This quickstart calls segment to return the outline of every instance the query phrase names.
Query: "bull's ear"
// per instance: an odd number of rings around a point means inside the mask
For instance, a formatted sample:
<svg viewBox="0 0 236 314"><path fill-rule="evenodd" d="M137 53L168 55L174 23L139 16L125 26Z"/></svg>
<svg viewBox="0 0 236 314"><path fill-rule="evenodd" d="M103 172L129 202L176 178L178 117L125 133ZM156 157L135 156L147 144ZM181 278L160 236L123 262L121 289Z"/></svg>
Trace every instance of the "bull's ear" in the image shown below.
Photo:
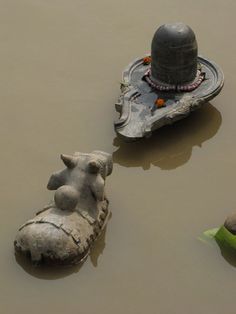
<svg viewBox="0 0 236 314"><path fill-rule="evenodd" d="M89 161L88 166L89 172L92 173L96 174L97 173L100 171L100 166L99 161L98 163L95 159L91 159L93 160Z"/></svg>
<svg viewBox="0 0 236 314"><path fill-rule="evenodd" d="M55 190L59 188L60 186L64 185L64 183L63 176L58 173L54 173L54 175L53 173L49 179L47 186L47 189L51 190Z"/></svg>
<svg viewBox="0 0 236 314"><path fill-rule="evenodd" d="M75 167L76 167L77 163L77 159L73 156L67 155L65 154L61 154L61 158L63 162L67 168L72 169Z"/></svg>

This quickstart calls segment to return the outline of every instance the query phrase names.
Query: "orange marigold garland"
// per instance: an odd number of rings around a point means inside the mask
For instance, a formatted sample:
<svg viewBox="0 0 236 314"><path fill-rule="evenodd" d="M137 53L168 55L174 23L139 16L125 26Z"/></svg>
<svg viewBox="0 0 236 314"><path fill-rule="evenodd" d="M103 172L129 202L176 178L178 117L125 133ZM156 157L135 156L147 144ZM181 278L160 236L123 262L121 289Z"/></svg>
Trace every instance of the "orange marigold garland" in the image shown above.
<svg viewBox="0 0 236 314"><path fill-rule="evenodd" d="M155 105L159 108L165 107L165 100L161 98L157 98L155 102Z"/></svg>
<svg viewBox="0 0 236 314"><path fill-rule="evenodd" d="M144 57L143 60L143 64L145 65L149 65L151 62L151 56L146 56L148 57Z"/></svg>

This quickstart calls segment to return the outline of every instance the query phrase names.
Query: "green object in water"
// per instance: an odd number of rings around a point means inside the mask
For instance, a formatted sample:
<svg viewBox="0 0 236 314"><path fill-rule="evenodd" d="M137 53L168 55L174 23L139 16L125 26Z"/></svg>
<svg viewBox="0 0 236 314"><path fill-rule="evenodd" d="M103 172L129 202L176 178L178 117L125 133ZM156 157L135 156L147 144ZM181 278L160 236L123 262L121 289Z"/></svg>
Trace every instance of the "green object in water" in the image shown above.
<svg viewBox="0 0 236 314"><path fill-rule="evenodd" d="M223 226L216 232L215 237L216 241L221 245L225 247L227 247L235 250L236 248L236 235L233 234L229 231Z"/></svg>
<svg viewBox="0 0 236 314"><path fill-rule="evenodd" d="M203 233L204 236L211 239L215 238L215 237L217 233L220 229L218 228L215 228L208 230Z"/></svg>
<svg viewBox="0 0 236 314"><path fill-rule="evenodd" d="M215 239L220 246L228 247L229 248L236 249L236 235L233 234L229 231L223 226L219 227L221 228L215 228L205 231L201 237L199 239L203 241L204 242L208 242L208 240Z"/></svg>
<svg viewBox="0 0 236 314"><path fill-rule="evenodd" d="M235 235L228 230L223 224L220 228L214 228L206 231L197 239L201 240L204 243L211 246L216 242L219 247L220 248L221 254L226 261L233 266L236 267L236 235Z"/></svg>
<svg viewBox="0 0 236 314"><path fill-rule="evenodd" d="M202 233L202 235L198 237L198 241L199 240L206 244L212 245L212 240L215 240L215 236L219 229L220 228L212 228L214 229L210 229Z"/></svg>

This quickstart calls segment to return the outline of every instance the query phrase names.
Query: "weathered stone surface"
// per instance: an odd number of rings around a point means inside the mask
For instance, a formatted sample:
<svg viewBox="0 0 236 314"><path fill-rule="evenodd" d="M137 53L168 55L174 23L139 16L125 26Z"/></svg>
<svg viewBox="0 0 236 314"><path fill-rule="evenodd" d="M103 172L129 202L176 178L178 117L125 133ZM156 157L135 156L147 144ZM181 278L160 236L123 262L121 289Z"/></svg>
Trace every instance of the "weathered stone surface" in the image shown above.
<svg viewBox="0 0 236 314"><path fill-rule="evenodd" d="M218 65L211 61L201 56L197 56L197 43L193 31L182 23L175 23L171 24L166 24L160 27L155 34L152 43L152 54L136 59L124 70L121 85L121 94L116 105L116 110L120 115L118 119L114 124L117 135L126 141L132 141L151 136L153 131L165 125L173 123L187 116L192 112L215 97L222 89L224 82L224 76L222 71Z"/></svg>
<svg viewBox="0 0 236 314"><path fill-rule="evenodd" d="M191 82L196 76L198 64L197 55L198 57L198 50L197 43L194 32L189 26L182 23L172 23L168 24L165 24L159 27L155 33L152 41L151 50L152 61L151 66L151 71L152 79L155 80L164 82L168 84L181 84Z"/></svg>
<svg viewBox="0 0 236 314"><path fill-rule="evenodd" d="M86 257L92 244L100 234L107 222L109 216L108 201L105 197L104 190L106 176L110 175L112 171L112 160L111 155L99 151L95 151L90 154L76 153L72 156L64 155L60 156L67 168L53 174L50 178L47 187L51 190L56 190L54 197L54 203L39 211L35 217L21 226L16 236L14 244L17 251L30 255L32 262L38 264L43 262L55 264L74 264L83 261Z"/></svg>

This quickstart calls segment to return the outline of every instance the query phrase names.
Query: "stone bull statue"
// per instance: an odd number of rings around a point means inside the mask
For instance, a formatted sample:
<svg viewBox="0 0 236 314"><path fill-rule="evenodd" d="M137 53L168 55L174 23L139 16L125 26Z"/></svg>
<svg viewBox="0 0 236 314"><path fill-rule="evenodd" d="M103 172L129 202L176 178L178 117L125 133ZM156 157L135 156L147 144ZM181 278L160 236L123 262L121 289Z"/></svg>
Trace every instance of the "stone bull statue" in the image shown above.
<svg viewBox="0 0 236 314"><path fill-rule="evenodd" d="M104 190L106 176L111 174L113 165L111 155L100 151L94 151L89 154L75 152L73 156L65 155L61 155L61 159L67 168L55 173L50 177L47 187L50 190L55 190L54 198L54 202L39 211L33 219L29 220L19 228L14 244L16 252L21 252L30 256L33 263L36 264L46 263L51 264L76 264L85 260L88 255L91 246L106 225L109 216L108 201L105 195Z"/></svg>

